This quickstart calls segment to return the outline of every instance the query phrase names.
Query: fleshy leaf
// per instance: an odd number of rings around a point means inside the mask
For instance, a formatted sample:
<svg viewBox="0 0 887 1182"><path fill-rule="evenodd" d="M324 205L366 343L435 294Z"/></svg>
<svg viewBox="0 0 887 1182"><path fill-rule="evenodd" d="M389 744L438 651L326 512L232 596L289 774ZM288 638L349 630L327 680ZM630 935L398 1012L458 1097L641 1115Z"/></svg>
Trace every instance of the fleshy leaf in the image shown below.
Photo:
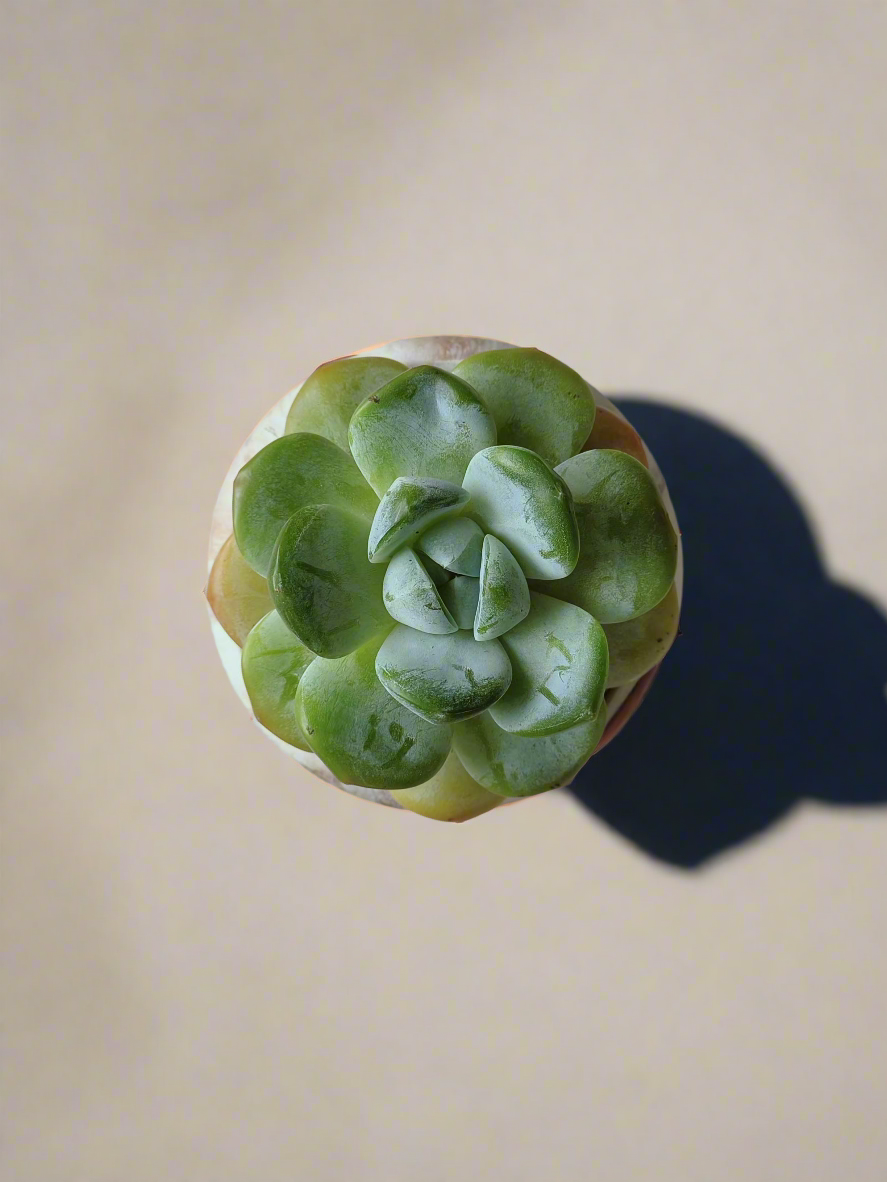
<svg viewBox="0 0 887 1182"><path fill-rule="evenodd" d="M432 366L421 366L409 370L384 386L355 409L349 428L349 442L353 456L371 486L382 496L397 477L432 477L460 485L469 460L478 451L496 442L496 430L492 416L474 390L458 377Z"/></svg>
<svg viewBox="0 0 887 1182"><path fill-rule="evenodd" d="M527 737L507 732L499 727L488 712L458 724L453 731L453 747L469 774L491 792L510 797L525 797L568 784L592 754L600 739L606 723L606 708L602 707L597 717L557 733L539 737Z"/></svg>
<svg viewBox="0 0 887 1182"><path fill-rule="evenodd" d="M473 630L479 598L480 583L479 579L464 575L459 575L441 588L440 593L443 601L460 629Z"/></svg>
<svg viewBox="0 0 887 1182"><path fill-rule="evenodd" d="M492 535L487 535L484 539L480 577L479 600L473 629L476 641L486 641L501 636L525 619L530 610L530 594L525 577L517 561L505 545Z"/></svg>
<svg viewBox="0 0 887 1182"><path fill-rule="evenodd" d="M673 584L668 593L653 609L631 620L604 626L609 647L610 667L607 685L611 687L626 685L640 677L664 659L676 636L679 624L680 608L676 588Z"/></svg>
<svg viewBox="0 0 887 1182"><path fill-rule="evenodd" d="M369 527L365 520L346 510L329 505L314 505L301 510L290 518L281 532L274 555L269 585L275 606L286 624L311 651L328 658L343 657L391 625L382 598L383 570L367 563L366 550Z"/></svg>
<svg viewBox="0 0 887 1182"><path fill-rule="evenodd" d="M479 453L471 460L463 482L472 499L470 513L484 529L502 541L518 561L526 576L541 579L558 579L570 573L576 565L579 553L579 538L572 497L566 484L540 456L519 446L496 446Z"/></svg>
<svg viewBox="0 0 887 1182"><path fill-rule="evenodd" d="M629 423L605 407L599 406L592 431L582 450L605 449L622 451L637 459L645 468L649 467L646 451L640 436Z"/></svg>
<svg viewBox="0 0 887 1182"><path fill-rule="evenodd" d="M420 559L423 566L437 587L441 587L451 581L453 575L428 556L423 554Z"/></svg>
<svg viewBox="0 0 887 1182"><path fill-rule="evenodd" d="M433 634L445 634L457 631L457 624L443 603L435 585L414 551L407 547L400 550L392 559L384 573L383 598L387 613L395 620L421 632Z"/></svg>
<svg viewBox="0 0 887 1182"><path fill-rule="evenodd" d="M249 632L242 654L242 673L255 717L264 726L282 740L302 750L310 749L296 717L294 701L300 679L309 665L315 660L315 654L306 648L291 631L276 611L272 610Z"/></svg>
<svg viewBox="0 0 887 1182"><path fill-rule="evenodd" d="M299 433L285 436L270 443L241 469L234 481L233 502L234 532L239 549L251 567L260 574L268 576L273 549L282 528L296 511L309 505L326 504L342 507L371 519L379 503L351 457L328 439L315 434Z"/></svg>
<svg viewBox="0 0 887 1182"><path fill-rule="evenodd" d="M467 517L457 517L438 522L423 533L416 548L434 560L445 569L461 575L479 577L484 535L477 523Z"/></svg>
<svg viewBox="0 0 887 1182"><path fill-rule="evenodd" d="M460 822L472 819L502 804L502 797L488 792L468 775L455 753L451 751L443 767L434 777L422 784L410 789L396 790L392 795L404 808L431 819L448 822Z"/></svg>
<svg viewBox="0 0 887 1182"><path fill-rule="evenodd" d="M431 724L397 702L382 686L375 672L375 659L381 642L378 638L341 660L316 659L301 678L297 698L297 719L313 750L342 782L381 789L403 789L427 782L443 766L451 745L452 727Z"/></svg>
<svg viewBox="0 0 887 1182"><path fill-rule="evenodd" d="M532 450L553 466L578 452L588 438L595 420L596 406L593 391L579 374L553 357L534 348L517 348L479 353L460 362L453 371L476 389L492 413L496 423L498 443L517 445Z"/></svg>
<svg viewBox="0 0 887 1182"><path fill-rule="evenodd" d="M577 603L602 623L625 622L650 610L663 599L674 579L678 552L677 537L649 473L635 458L617 450L595 449L572 457L556 469L568 484L573 495L581 538L581 555L573 574L543 588L548 594Z"/></svg>
<svg viewBox="0 0 887 1182"><path fill-rule="evenodd" d="M375 514L369 536L368 554L370 562L383 563L400 547L411 544L430 524L461 509L468 501L468 493L459 486L445 481L428 478L397 478L385 493Z"/></svg>
<svg viewBox="0 0 887 1182"><path fill-rule="evenodd" d="M380 681L387 691L406 707L430 722L451 722L469 717L486 710L506 692L511 680L511 667L504 649L497 640L478 645L470 632L459 631L446 636L431 636L399 624L385 639L376 657L376 670Z"/></svg>
<svg viewBox="0 0 887 1182"><path fill-rule="evenodd" d="M311 432L324 436L345 450L349 449L348 428L351 417L359 404L407 368L401 363L388 358L372 356L337 359L319 366L305 382L294 399L286 420L286 433Z"/></svg>
<svg viewBox="0 0 887 1182"><path fill-rule="evenodd" d="M558 732L594 717L600 711L607 682L608 656L607 640L600 624L580 607L534 592L529 617L500 639L512 663L513 677L509 690L490 710L497 725L511 733L536 736Z"/></svg>
<svg viewBox="0 0 887 1182"><path fill-rule="evenodd" d="M206 594L214 615L229 636L241 647L253 626L274 607L272 602L266 579L251 568L241 554L232 535L222 546L213 564L207 586Z"/></svg>

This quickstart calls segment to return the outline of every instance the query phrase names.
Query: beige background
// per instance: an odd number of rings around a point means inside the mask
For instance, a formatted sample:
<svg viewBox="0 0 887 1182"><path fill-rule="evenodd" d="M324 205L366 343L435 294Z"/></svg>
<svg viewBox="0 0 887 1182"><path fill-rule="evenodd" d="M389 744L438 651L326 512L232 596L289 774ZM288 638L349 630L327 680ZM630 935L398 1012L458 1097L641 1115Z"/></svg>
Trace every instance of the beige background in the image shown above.
<svg viewBox="0 0 887 1182"><path fill-rule="evenodd" d="M260 739L226 682L211 641L201 595L209 513L232 452L266 408L319 361L391 336L465 331L543 346L608 390L633 389L703 409L757 441L789 476L817 526L833 574L887 602L885 439L887 8L877 3L299 3L6 1L3 5L3 663L5 1182L263 1182L428 1179L882 1182L887 1164L887 811L806 808L695 875L653 863L560 793L461 827L436 826L326 790Z"/></svg>

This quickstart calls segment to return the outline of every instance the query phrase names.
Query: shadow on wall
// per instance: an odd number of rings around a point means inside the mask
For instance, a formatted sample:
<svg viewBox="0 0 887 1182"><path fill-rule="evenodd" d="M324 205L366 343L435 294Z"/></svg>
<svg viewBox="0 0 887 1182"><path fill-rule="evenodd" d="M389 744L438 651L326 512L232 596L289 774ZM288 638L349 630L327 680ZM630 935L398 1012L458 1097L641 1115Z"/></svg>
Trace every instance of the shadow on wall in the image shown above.
<svg viewBox="0 0 887 1182"><path fill-rule="evenodd" d="M887 802L887 620L866 598L829 580L804 513L785 483L748 444L700 416L655 403L617 398L617 402L648 443L665 475L682 529L686 564L686 588L679 636L641 710L622 734L578 775L571 789L580 802L650 855L689 869L764 830L805 797L846 806Z"/></svg>

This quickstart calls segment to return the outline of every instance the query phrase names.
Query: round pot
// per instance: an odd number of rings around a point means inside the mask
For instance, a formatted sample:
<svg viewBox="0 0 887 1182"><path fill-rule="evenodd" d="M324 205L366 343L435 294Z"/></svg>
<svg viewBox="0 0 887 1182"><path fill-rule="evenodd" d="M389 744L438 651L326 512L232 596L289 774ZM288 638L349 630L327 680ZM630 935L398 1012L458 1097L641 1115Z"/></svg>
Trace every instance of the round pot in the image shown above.
<svg viewBox="0 0 887 1182"><path fill-rule="evenodd" d="M288 412L302 385L293 389L265 414L237 452L221 487L213 513L208 552L208 573L212 568L217 554L233 530L232 511L233 482L240 468L269 443L283 435ZM223 665L234 689L260 730L283 751L321 779L350 794L394 808L402 807L388 791L341 783L315 754L297 749L277 737L254 718L241 671L241 649L225 631L208 605L212 633ZM374 355L392 358L408 366L432 364L444 369L453 369L461 360L478 352L514 347L504 342L471 336L425 336L391 341L358 351L362 355ZM624 727L641 704L657 673L658 665L636 681L606 692L608 721L595 753L608 744ZM629 434L643 450L647 465L678 536L678 559L675 583L678 599L682 598L683 578L683 558L676 515L661 472L648 448L632 429ZM629 422L613 403L595 391L597 404L624 425Z"/></svg>

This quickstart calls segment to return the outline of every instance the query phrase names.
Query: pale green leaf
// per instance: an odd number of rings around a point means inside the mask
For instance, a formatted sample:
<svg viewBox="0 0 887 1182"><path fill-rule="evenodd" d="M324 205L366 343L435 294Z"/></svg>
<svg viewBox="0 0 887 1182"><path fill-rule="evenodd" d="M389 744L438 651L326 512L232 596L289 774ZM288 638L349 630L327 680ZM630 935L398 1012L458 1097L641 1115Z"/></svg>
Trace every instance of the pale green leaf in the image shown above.
<svg viewBox="0 0 887 1182"><path fill-rule="evenodd" d="M399 624L385 639L376 658L376 671L385 689L404 705L431 722L452 722L487 710L507 689L511 680L511 668L504 650L497 640L478 645L470 632L459 631L446 636L432 636Z"/></svg>
<svg viewBox="0 0 887 1182"><path fill-rule="evenodd" d="M423 566L437 587L441 587L451 581L453 577L452 573L442 567L426 554L422 554L421 559Z"/></svg>
<svg viewBox="0 0 887 1182"><path fill-rule="evenodd" d="M374 563L384 562L402 546L411 545L429 525L445 516L459 511L468 502L468 494L459 486L444 481L427 478L397 478L382 498L374 517L369 535L368 554L369 560Z"/></svg>
<svg viewBox="0 0 887 1182"><path fill-rule="evenodd" d="M440 589L441 598L460 629L473 630L479 598L480 583L479 579L464 575L458 575Z"/></svg>
<svg viewBox="0 0 887 1182"><path fill-rule="evenodd" d="M477 523L468 517L455 517L438 522L423 533L416 548L437 562L442 567L460 575L479 576L484 535Z"/></svg>
<svg viewBox="0 0 887 1182"><path fill-rule="evenodd" d="M405 370L405 366L399 362L382 356L340 358L319 366L298 391L289 411L286 422L286 433L309 432L324 436L345 450L349 449L348 428L351 417L359 404Z"/></svg>
<svg viewBox="0 0 887 1182"><path fill-rule="evenodd" d="M395 620L421 632L435 634L445 634L457 631L457 624L443 603L437 588L416 554L411 548L407 547L400 550L391 560L384 574L383 593L384 604L389 615Z"/></svg>
<svg viewBox="0 0 887 1182"><path fill-rule="evenodd" d="M429 477L460 484L471 455L496 442L495 423L479 397L469 385L454 375L431 366L419 366L400 375L362 403L355 411L349 427L349 443L356 462L372 487L381 497L397 477Z"/></svg>
<svg viewBox="0 0 887 1182"><path fill-rule="evenodd" d="M557 733L539 737L527 737L507 732L498 726L489 712L459 723L453 730L453 747L471 777L491 792L508 797L525 797L568 784L593 753L603 732L606 721L606 709L602 707L597 717Z"/></svg>
<svg viewBox="0 0 887 1182"><path fill-rule="evenodd" d="M413 788L394 791L392 795L404 808L428 818L446 822L463 822L489 811L502 803L502 797L489 792L474 781L465 770L455 753L451 751L440 771L428 781Z"/></svg>
<svg viewBox="0 0 887 1182"><path fill-rule="evenodd" d="M505 545L492 535L487 535L484 540L479 585L479 600L474 625L474 636L479 641L486 641L501 636L525 619L530 610L530 594L525 577L517 561Z"/></svg>
<svg viewBox="0 0 887 1182"><path fill-rule="evenodd" d="M533 593L530 613L524 621L500 638L512 663L513 677L509 690L491 709L492 718L506 731L531 736L558 732L594 717L600 710L607 681L608 661L607 641L601 625L582 608L547 596Z"/></svg>
<svg viewBox="0 0 887 1182"><path fill-rule="evenodd" d="M462 485L471 495L470 513L487 533L491 533L505 544L520 564L526 576L541 579L559 579L575 568L579 553L579 537L570 491L562 479L535 453L516 446L495 446L472 457Z"/></svg>

